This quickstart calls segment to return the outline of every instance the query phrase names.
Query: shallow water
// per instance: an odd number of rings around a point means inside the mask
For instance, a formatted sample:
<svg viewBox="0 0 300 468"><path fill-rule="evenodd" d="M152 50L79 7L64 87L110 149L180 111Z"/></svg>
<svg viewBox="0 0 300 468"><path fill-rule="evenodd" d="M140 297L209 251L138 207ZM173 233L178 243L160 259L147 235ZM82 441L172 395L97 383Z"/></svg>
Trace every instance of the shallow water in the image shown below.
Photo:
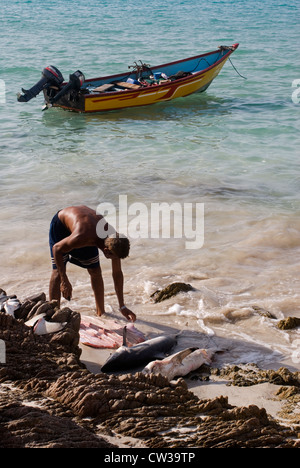
<svg viewBox="0 0 300 468"><path fill-rule="evenodd" d="M204 245L200 249L186 250L186 239L132 239L131 257L124 263L127 302L142 319L186 329L184 344L189 342L189 330L218 341L231 349L223 359L231 361L256 361L266 365L287 363L292 367L299 367L299 330L284 332L277 330L275 321L263 318L253 311L253 305L267 309L279 319L285 316L300 316L299 295L300 235L299 158L299 104L292 101L293 81L300 78L297 46L299 42L299 3L295 1L280 5L275 1L172 1L172 16L169 1L155 1L148 5L118 0L114 2L82 2L4 0L1 9L2 50L0 60L0 78L6 82L6 104L0 104L1 152L0 165L1 183L0 187L1 261L0 286L23 297L37 289L47 291L50 268L48 249L48 228L52 216L65 205L85 204L96 208L100 203L109 202L118 207L120 195L127 196L129 206L138 201L150 211L153 202L204 204ZM240 77L228 62L206 93L146 108L132 109L96 115L77 115L57 109L41 113L43 100L41 96L26 104L16 102L16 92L34 84L40 77L41 70L50 63L57 66L65 76L80 68L87 77L122 72L138 58L155 65L213 50L220 44L230 45L240 41L240 47L232 56L232 63L247 80ZM149 295L156 289L176 280L190 282L197 291L155 306L149 302ZM73 306L84 312L93 310L94 305L86 274L71 267L70 272L75 292ZM103 259L108 311L116 306L108 263Z"/></svg>

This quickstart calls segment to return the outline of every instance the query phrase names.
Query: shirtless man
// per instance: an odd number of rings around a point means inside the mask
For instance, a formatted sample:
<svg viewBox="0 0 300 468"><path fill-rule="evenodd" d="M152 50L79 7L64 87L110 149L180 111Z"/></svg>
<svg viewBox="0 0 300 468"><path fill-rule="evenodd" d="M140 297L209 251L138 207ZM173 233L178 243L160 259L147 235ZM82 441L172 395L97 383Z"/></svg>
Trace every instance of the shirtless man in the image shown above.
<svg viewBox="0 0 300 468"><path fill-rule="evenodd" d="M125 306L123 291L124 279L121 267L121 260L129 255L130 244L127 238L118 236L117 232L105 238L105 233L99 238L97 234L97 226L100 220L104 219L102 215L97 215L95 211L85 206L64 208L54 216L50 226L49 241L53 268L49 290L50 300L57 300L60 305L61 296L70 301L72 297L72 286L66 273L66 263L70 262L88 270L96 302L97 316L105 314L104 299L104 285L99 260L99 248L107 259L111 259L112 265L112 275L121 313L130 321L136 321L136 315ZM108 230L108 224L104 222L104 230Z"/></svg>

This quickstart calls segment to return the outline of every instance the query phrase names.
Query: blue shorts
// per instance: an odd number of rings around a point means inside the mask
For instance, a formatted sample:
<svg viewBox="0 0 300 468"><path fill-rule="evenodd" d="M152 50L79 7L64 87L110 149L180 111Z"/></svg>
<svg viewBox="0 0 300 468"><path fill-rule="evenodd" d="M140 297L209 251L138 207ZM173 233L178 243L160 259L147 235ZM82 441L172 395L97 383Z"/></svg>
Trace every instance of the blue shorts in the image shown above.
<svg viewBox="0 0 300 468"><path fill-rule="evenodd" d="M64 254L63 259L65 265L69 262L78 266L82 268L87 269L97 268L100 266L99 257L99 252L97 247L83 247L85 248L75 249L66 254ZM57 268L54 258L53 253L53 248L55 244L68 237L72 234L60 220L57 213L54 217L51 222L49 236L50 251L52 262L52 266L55 271Z"/></svg>

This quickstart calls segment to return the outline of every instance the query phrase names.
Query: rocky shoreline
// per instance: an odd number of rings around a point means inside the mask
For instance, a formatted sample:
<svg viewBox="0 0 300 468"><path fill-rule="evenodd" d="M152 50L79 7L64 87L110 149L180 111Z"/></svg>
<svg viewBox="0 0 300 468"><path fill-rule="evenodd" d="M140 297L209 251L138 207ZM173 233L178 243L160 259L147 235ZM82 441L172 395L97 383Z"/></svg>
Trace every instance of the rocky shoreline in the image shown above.
<svg viewBox="0 0 300 468"><path fill-rule="evenodd" d="M283 425L267 414L266 410L255 405L240 407L230 405L226 396L202 400L189 390L185 380L170 383L163 377L138 373L134 375L112 376L91 373L80 360L79 333L80 315L67 308L59 310L55 304L47 302L43 293L22 302L16 318L0 311L0 340L5 341L6 361L0 365L0 448L110 448L119 446L111 441L114 434L134 438L138 447L155 448L299 448L299 414L291 414L291 424ZM255 385L260 378L278 384L279 396L286 399L287 404L298 404L300 400L300 372L293 373L285 369L273 373L253 368L251 373L238 366L233 368L207 370L207 376L224 374L234 385ZM68 322L62 331L40 336L24 323L28 318L40 313L42 307L55 322Z"/></svg>

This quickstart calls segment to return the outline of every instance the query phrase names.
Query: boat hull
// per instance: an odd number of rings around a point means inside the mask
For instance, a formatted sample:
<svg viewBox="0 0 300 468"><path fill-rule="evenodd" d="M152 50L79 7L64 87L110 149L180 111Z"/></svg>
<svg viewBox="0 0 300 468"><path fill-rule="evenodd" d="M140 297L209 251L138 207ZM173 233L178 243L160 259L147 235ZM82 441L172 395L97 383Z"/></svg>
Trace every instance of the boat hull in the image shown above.
<svg viewBox="0 0 300 468"><path fill-rule="evenodd" d="M134 107L146 106L179 98L188 96L194 93L205 91L220 72L229 57L237 49L238 43L230 47L221 47L216 51L183 60L162 65L156 67L152 67L153 73L158 72L164 72L169 76L179 71L187 72L187 76L173 81L167 80L161 83L135 89L125 89L121 91L113 92L102 92L98 93L89 91L93 86L98 87L110 82L125 81L130 75L134 78L133 74L123 74L89 80L86 80L83 90L76 95L66 96L56 103L54 107L59 107L76 112L91 113L104 112ZM48 101L47 92L45 92L46 103Z"/></svg>

